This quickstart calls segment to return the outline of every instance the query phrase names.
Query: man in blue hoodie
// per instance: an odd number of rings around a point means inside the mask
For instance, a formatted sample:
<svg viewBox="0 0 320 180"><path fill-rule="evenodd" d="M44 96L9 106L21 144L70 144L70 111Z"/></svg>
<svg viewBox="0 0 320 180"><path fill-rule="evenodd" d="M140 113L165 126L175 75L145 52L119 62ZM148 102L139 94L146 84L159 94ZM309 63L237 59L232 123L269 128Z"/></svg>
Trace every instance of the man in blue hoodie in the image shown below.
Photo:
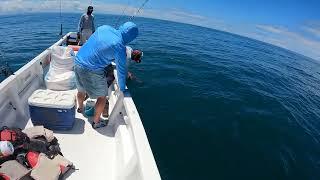
<svg viewBox="0 0 320 180"><path fill-rule="evenodd" d="M138 28L133 22L127 22L120 26L118 30L106 25L100 26L82 47L77 54L75 61L75 72L76 76L78 93L77 95L78 103L78 108L77 110L80 114L83 110L83 101L84 103L86 92L90 98L96 98L97 100L95 107L95 113L92 126L95 128L106 126L106 122L100 119L100 117L104 109L106 103L107 89L107 80L103 69L110 64L114 59L116 64L118 80L118 84L121 91L125 91L127 71L126 66L126 45L135 39L138 35Z"/></svg>

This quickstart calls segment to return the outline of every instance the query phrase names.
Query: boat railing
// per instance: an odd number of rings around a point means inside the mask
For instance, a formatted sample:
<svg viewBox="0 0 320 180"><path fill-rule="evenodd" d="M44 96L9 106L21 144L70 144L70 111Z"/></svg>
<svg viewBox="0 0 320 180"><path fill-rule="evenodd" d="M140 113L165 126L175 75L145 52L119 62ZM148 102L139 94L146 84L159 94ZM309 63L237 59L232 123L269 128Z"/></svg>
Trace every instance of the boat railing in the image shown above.
<svg viewBox="0 0 320 180"><path fill-rule="evenodd" d="M140 179L146 180L153 179L161 179L152 151L150 147L146 133L139 114L137 110L134 102L129 92L130 91L121 92L118 86L118 79L116 70L114 70L115 80L112 90L114 90L110 94L117 98L114 104L111 112L109 118L109 122L111 126L115 126L120 123L119 120L119 116L123 117L124 124L125 128L119 128L119 125L116 131L120 131L119 135L129 133L134 146L132 155L122 168L127 170L125 174L129 175L132 172L140 172ZM118 148L121 149L131 149L127 147ZM131 175L127 177L132 177ZM131 153L125 152L129 154Z"/></svg>

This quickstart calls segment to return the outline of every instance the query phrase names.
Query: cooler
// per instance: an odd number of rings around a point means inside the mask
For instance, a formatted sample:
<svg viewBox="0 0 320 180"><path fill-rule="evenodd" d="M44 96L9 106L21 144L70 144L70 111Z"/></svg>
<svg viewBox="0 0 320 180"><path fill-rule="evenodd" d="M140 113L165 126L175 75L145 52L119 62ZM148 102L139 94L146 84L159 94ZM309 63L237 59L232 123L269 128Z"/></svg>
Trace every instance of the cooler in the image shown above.
<svg viewBox="0 0 320 180"><path fill-rule="evenodd" d="M44 90L40 89L35 91L29 98L28 101L31 120L34 125L42 125L46 128L53 130L68 130L72 128L75 120L75 102L76 102L74 93L67 91L60 91Z"/></svg>

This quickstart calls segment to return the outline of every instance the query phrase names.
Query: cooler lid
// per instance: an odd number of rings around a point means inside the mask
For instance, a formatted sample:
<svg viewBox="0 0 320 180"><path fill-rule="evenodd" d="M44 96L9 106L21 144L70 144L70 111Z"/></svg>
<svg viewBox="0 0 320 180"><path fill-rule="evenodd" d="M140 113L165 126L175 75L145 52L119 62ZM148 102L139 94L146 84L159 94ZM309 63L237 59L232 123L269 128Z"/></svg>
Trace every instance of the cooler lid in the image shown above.
<svg viewBox="0 0 320 180"><path fill-rule="evenodd" d="M75 105L75 96L73 92L67 91L55 91L47 89L43 90L44 89L38 89L40 90L36 90L28 99L28 104L32 106L43 107L53 108L70 109L74 107Z"/></svg>

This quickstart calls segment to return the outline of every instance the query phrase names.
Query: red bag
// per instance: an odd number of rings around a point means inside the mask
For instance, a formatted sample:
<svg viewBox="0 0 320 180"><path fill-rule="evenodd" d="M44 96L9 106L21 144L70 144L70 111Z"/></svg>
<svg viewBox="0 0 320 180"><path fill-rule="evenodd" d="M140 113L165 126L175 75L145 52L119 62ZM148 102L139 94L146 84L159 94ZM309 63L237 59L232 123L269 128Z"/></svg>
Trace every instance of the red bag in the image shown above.
<svg viewBox="0 0 320 180"><path fill-rule="evenodd" d="M11 129L5 126L0 130L0 141L10 141L16 149L17 146L20 146L27 142L29 142L29 139L25 133L23 133L21 129L15 128L11 128Z"/></svg>
<svg viewBox="0 0 320 180"><path fill-rule="evenodd" d="M4 174L0 174L0 180L10 180L10 176L9 178L8 176Z"/></svg>
<svg viewBox="0 0 320 180"><path fill-rule="evenodd" d="M32 168L36 166L38 162L39 154L41 154L36 152L30 151L26 154L26 159L28 163Z"/></svg>

